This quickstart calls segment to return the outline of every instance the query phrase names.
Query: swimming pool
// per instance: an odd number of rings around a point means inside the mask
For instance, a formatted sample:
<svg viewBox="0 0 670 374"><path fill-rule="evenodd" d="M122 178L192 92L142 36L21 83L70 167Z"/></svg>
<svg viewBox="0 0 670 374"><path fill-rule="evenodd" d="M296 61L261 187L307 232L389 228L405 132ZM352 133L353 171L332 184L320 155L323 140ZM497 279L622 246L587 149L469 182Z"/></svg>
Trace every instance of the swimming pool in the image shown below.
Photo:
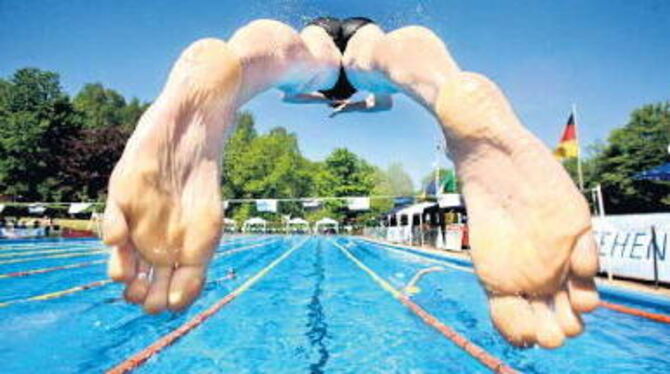
<svg viewBox="0 0 670 374"><path fill-rule="evenodd" d="M99 372L116 367L168 334L193 320L175 340L137 367L136 371L150 373L180 372L283 373L391 373L489 372L486 367L416 315L409 307L393 297L392 289L402 289L418 270L441 265L445 271L426 274L417 285L422 290L411 298L421 309L509 366L524 372L630 372L667 373L670 369L670 325L602 308L586 317L587 331L558 350L518 349L509 345L495 332L485 307L485 296L466 263L350 237L267 236L237 236L222 241L209 271L208 281L201 297L186 313L149 316L120 299L122 286L106 282L104 261L107 256L98 240L57 240L7 241L0 243L0 371L18 373L45 371L56 373ZM653 312L668 314L668 303L608 289L603 299ZM232 266L238 275L233 281L225 277ZM211 312L208 320L201 316Z"/></svg>

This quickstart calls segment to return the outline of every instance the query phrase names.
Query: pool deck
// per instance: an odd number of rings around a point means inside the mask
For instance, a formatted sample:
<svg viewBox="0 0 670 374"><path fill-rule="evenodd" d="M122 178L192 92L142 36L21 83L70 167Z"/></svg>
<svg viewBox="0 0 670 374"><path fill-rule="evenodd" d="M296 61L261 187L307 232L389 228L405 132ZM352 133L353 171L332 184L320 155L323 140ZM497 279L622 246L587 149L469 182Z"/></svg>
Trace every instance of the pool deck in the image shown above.
<svg viewBox="0 0 670 374"><path fill-rule="evenodd" d="M667 298L670 298L670 286L661 284L658 288L647 283L623 279L614 279L610 281L606 276L598 275L596 281L597 285L603 285L617 287ZM450 257L471 262L469 250L457 251L442 250L431 246L423 246L423 247L392 243L384 240L367 236L361 236L361 238L382 244L391 245L399 247L404 247L415 251L433 253L443 256Z"/></svg>

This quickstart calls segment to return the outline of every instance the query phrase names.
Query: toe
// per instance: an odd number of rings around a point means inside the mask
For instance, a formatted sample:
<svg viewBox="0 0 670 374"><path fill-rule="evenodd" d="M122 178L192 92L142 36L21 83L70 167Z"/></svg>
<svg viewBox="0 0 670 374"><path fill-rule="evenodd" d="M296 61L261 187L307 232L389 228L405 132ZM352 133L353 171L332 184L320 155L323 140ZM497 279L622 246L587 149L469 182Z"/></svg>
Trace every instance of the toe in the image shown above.
<svg viewBox="0 0 670 374"><path fill-rule="evenodd" d="M554 296L554 312L556 319L564 334L569 337L575 336L581 333L583 329L583 325L579 315L575 313L571 306L567 291L561 290Z"/></svg>
<svg viewBox="0 0 670 374"><path fill-rule="evenodd" d="M103 227L103 240L106 245L121 245L128 241L128 226L122 211L116 203L110 199L107 202L104 214Z"/></svg>
<svg viewBox="0 0 670 374"><path fill-rule="evenodd" d="M181 266L176 269L171 279L168 297L168 307L174 311L182 310L193 302L195 298L199 295L203 285L205 276L205 266Z"/></svg>
<svg viewBox="0 0 670 374"><path fill-rule="evenodd" d="M127 301L136 304L143 304L150 288L150 275L151 267L146 261L139 259L135 278L130 283L124 292L124 296Z"/></svg>
<svg viewBox="0 0 670 374"><path fill-rule="evenodd" d="M146 312L150 314L156 314L166 309L168 304L168 291L173 269L171 266L163 266L159 267L154 267L151 284L143 305Z"/></svg>
<svg viewBox="0 0 670 374"><path fill-rule="evenodd" d="M535 328L534 315L530 305L526 300L521 297L515 296L493 296L490 300L491 317L495 326L502 335L511 343L517 346L523 347L530 346L535 343Z"/></svg>
<svg viewBox="0 0 670 374"><path fill-rule="evenodd" d="M594 277L598 271L599 265L598 251L594 236L590 229L578 238L571 256L570 263L571 270L573 274L579 277L586 278Z"/></svg>
<svg viewBox="0 0 670 374"><path fill-rule="evenodd" d="M585 279L573 276L568 279L568 289L570 302L574 310L581 313L589 312L595 309L599 303L599 297L593 278Z"/></svg>
<svg viewBox="0 0 670 374"><path fill-rule="evenodd" d="M111 279L118 282L128 283L134 279L136 266L136 255L133 246L128 242L124 243L124 244L113 247L108 262L108 274Z"/></svg>
<svg viewBox="0 0 670 374"><path fill-rule="evenodd" d="M548 299L544 298L536 299L531 302L532 308L535 316L536 328L536 339L538 344L544 348L548 348L551 349L560 347L563 343L565 336L552 310L549 305Z"/></svg>

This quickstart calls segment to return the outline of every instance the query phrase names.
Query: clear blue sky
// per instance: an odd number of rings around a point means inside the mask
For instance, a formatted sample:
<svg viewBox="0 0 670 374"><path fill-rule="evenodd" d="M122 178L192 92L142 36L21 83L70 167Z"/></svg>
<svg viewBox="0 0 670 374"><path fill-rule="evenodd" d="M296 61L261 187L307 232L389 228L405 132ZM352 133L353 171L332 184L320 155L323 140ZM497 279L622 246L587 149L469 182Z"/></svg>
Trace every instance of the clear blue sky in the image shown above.
<svg viewBox="0 0 670 374"><path fill-rule="evenodd" d="M158 94L172 63L182 49L194 40L204 37L227 38L239 27L256 18L276 18L297 27L316 15L366 16L374 19L388 31L411 23L431 27L448 45L453 55L464 69L481 72L495 79L509 96L517 112L530 130L551 147L555 146L572 104L577 102L582 145L606 138L610 130L625 123L631 111L641 104L670 100L670 1L657 0L557 1L534 0L518 1L360 0L356 1L258 0L180 1L97 0L0 0L0 76L7 77L20 67L33 66L59 72L66 91L74 95L86 82L99 82L128 96L150 101ZM401 161L416 182L431 169L434 158L434 142L439 133L432 118L407 99L397 98L393 112L370 115L354 114L328 120L326 107L286 105L279 102L279 94L274 91L262 95L247 106L255 115L261 131L280 125L298 133L304 154L311 159L322 159L335 147L345 146L379 166ZM441 157L441 165L450 165L445 157Z"/></svg>

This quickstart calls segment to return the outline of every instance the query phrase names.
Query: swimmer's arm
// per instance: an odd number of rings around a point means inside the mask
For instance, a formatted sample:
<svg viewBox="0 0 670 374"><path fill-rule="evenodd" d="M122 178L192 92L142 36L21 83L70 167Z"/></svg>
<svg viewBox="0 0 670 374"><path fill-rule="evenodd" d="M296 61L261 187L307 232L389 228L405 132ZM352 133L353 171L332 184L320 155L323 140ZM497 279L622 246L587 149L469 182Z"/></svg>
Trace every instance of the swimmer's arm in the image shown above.
<svg viewBox="0 0 670 374"><path fill-rule="evenodd" d="M305 104L318 103L331 102L325 95L320 92L302 93L298 93L296 94L292 93L284 92L282 100L283 102L295 104Z"/></svg>
<svg viewBox="0 0 670 374"><path fill-rule="evenodd" d="M334 109L330 116L333 117L339 114L349 112L376 112L390 110L393 104L392 96L388 94L371 94L364 100L353 102L345 101Z"/></svg>

